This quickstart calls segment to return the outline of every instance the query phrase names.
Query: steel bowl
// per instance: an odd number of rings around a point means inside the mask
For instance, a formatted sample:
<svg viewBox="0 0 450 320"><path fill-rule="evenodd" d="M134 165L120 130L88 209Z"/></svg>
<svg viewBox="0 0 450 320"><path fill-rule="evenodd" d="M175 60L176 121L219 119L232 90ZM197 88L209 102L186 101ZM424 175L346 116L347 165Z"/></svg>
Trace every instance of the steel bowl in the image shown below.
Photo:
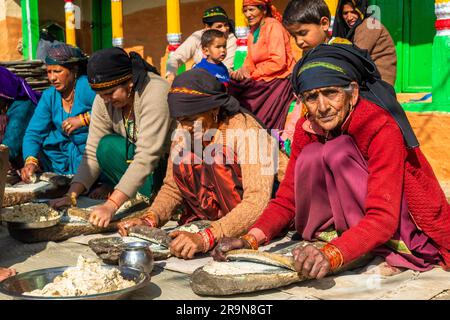
<svg viewBox="0 0 450 320"><path fill-rule="evenodd" d="M119 269L123 278L127 280L133 280L136 284L133 286L120 290L91 295L78 296L56 297L46 297L23 295L24 292L29 292L37 289L41 289L46 285L54 280L55 277L61 275L69 266L43 269L22 273L21 273L7 279L0 283L0 293L4 294L19 300L114 300L123 299L135 291L147 285L150 281L150 275L138 270L133 269L126 267L120 267ZM113 266L101 266L104 268L118 268Z"/></svg>

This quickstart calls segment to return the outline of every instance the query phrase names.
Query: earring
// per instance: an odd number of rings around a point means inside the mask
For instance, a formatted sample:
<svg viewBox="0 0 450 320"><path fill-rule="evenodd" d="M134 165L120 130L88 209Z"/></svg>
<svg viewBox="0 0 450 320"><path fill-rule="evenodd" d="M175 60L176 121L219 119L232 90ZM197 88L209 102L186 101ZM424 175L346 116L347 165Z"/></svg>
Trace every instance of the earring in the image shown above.
<svg viewBox="0 0 450 320"><path fill-rule="evenodd" d="M218 114L215 114L213 119L214 119L215 122L218 123Z"/></svg>
<svg viewBox="0 0 450 320"><path fill-rule="evenodd" d="M130 91L128 93L128 99L130 97L133 92L133 84L131 84L129 88L130 88Z"/></svg>

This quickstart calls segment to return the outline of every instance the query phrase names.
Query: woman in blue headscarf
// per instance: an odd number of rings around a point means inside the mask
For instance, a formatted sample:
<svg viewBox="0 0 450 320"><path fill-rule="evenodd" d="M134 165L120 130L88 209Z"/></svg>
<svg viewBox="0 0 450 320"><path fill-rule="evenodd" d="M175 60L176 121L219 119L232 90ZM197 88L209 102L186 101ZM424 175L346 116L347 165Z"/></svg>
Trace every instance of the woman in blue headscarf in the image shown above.
<svg viewBox="0 0 450 320"><path fill-rule="evenodd" d="M41 94L32 90L25 80L17 76L5 68L0 66L0 143L9 147L9 160L11 168L18 169L23 166L22 157L22 143L27 126L33 114Z"/></svg>
<svg viewBox="0 0 450 320"><path fill-rule="evenodd" d="M49 48L45 61L49 80L52 86L44 91L39 103L26 131L23 143L23 156L25 165L21 172L22 180L29 183L35 172L39 170L54 172L58 174L75 174L85 148L92 105L96 94L90 87L85 73L86 69L87 58L78 48L57 42Z"/></svg>

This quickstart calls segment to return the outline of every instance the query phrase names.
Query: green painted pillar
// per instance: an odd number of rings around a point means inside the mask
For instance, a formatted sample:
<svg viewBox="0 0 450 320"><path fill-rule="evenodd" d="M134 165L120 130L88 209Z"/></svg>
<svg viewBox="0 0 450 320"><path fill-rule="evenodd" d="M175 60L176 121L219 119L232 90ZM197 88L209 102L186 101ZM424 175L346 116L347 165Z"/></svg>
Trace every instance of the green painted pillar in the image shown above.
<svg viewBox="0 0 450 320"><path fill-rule="evenodd" d="M38 0L21 0L22 16L22 25L23 47L23 56L25 60L32 60L36 58L36 53L39 40L39 27L38 4Z"/></svg>
<svg viewBox="0 0 450 320"><path fill-rule="evenodd" d="M435 111L450 112L450 0L435 0L435 5L436 21L435 25L436 29L436 34L433 42L432 55L432 103L406 103L402 105L406 111L419 112L430 112Z"/></svg>
<svg viewBox="0 0 450 320"><path fill-rule="evenodd" d="M436 34L433 45L432 84L433 105L438 110L450 112L450 0L441 1L437 0L435 5L436 9Z"/></svg>

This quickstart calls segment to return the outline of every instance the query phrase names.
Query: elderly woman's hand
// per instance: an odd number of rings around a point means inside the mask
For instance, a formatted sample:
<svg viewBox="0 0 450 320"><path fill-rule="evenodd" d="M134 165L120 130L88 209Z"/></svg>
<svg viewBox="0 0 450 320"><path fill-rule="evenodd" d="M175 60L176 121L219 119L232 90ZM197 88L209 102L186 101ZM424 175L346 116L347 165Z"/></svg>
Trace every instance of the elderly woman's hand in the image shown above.
<svg viewBox="0 0 450 320"><path fill-rule="evenodd" d="M204 248L202 236L196 233L192 233L183 231L175 231L169 234L173 239L170 245L170 250L171 254L177 257L185 259L192 259L197 252L203 252Z"/></svg>
<svg viewBox="0 0 450 320"><path fill-rule="evenodd" d="M298 247L292 250L295 266L296 271L306 277L313 279L320 279L326 276L330 272L331 268L330 262L323 252L312 245L308 245L304 247Z"/></svg>
<svg viewBox="0 0 450 320"><path fill-rule="evenodd" d="M84 126L84 125L78 115L74 117L71 117L67 119L62 122L62 128L64 132L68 135L72 134L71 133L79 128Z"/></svg>
<svg viewBox="0 0 450 320"><path fill-rule="evenodd" d="M143 225L145 224L143 220L140 218L132 218L127 220L119 222L118 225L118 231L121 236L124 237L128 235L129 228L139 225Z"/></svg>
<svg viewBox="0 0 450 320"><path fill-rule="evenodd" d="M104 203L105 204L99 206L94 209L90 215L89 222L93 225L99 227L106 228L109 224L117 209L114 205L108 201Z"/></svg>
<svg viewBox="0 0 450 320"><path fill-rule="evenodd" d="M27 164L21 169L20 175L23 182L28 183L32 183L32 177L39 169L38 165L31 163Z"/></svg>
<svg viewBox="0 0 450 320"><path fill-rule="evenodd" d="M225 237L227 238L222 238L211 254L214 260L219 261L226 261L226 255L225 255L228 251L246 248L248 247L248 243L240 238L229 238Z"/></svg>

